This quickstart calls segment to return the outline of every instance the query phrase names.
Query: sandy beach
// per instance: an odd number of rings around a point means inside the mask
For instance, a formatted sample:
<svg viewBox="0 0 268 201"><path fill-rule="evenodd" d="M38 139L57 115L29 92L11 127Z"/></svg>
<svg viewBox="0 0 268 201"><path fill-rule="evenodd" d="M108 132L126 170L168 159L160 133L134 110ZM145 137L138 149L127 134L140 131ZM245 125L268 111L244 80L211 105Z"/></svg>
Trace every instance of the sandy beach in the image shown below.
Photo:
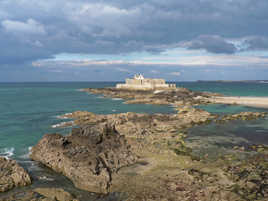
<svg viewBox="0 0 268 201"><path fill-rule="evenodd" d="M216 97L210 98L210 101L217 103L226 104L233 104L244 105L252 107L267 108L268 108L268 97L245 97L227 96L229 97L226 96L222 97Z"/></svg>

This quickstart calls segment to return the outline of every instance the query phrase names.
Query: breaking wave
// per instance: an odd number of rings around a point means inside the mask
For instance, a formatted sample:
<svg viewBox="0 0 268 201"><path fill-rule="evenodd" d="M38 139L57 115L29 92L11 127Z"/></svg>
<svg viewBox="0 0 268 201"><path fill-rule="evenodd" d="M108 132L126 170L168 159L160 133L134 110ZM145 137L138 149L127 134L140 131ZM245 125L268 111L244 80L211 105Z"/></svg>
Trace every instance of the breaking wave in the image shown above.
<svg viewBox="0 0 268 201"><path fill-rule="evenodd" d="M11 147L12 148L6 148L0 149L0 156L6 158L7 159L11 158L14 154L15 148Z"/></svg>
<svg viewBox="0 0 268 201"><path fill-rule="evenodd" d="M65 127L69 127L73 126L74 122L75 121L69 121L67 122L62 122L58 124L57 124L50 126L53 128Z"/></svg>

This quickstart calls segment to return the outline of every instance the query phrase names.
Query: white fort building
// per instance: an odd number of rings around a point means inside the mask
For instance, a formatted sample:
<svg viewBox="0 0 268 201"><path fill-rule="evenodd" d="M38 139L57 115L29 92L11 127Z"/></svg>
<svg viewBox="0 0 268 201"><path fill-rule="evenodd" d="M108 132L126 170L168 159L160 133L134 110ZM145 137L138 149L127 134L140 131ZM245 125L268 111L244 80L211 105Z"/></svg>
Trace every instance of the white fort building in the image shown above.
<svg viewBox="0 0 268 201"><path fill-rule="evenodd" d="M177 85L173 84L167 84L164 79L158 79L144 78L143 75L139 74L136 74L133 79L126 79L124 84L118 84L117 83L116 88L121 89L125 89L142 90L146 90L163 89L175 89Z"/></svg>

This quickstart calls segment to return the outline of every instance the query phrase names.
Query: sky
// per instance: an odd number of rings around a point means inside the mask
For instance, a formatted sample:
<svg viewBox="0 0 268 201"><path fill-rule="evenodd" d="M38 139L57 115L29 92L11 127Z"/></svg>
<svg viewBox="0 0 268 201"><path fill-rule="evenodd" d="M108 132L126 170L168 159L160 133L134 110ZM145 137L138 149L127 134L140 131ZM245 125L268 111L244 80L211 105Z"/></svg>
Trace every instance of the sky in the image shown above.
<svg viewBox="0 0 268 201"><path fill-rule="evenodd" d="M0 0L0 42L1 46L0 61L0 82L65 81L121 81L128 77L132 77L136 73L142 73L145 77L160 78L172 81L219 80L268 80L268 0L132 0Z"/></svg>

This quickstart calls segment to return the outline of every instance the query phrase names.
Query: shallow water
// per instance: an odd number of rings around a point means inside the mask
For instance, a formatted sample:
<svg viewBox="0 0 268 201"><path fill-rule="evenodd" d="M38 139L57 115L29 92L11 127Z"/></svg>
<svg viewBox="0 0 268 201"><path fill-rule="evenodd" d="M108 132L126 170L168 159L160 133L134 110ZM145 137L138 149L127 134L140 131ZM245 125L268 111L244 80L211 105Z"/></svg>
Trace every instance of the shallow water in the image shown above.
<svg viewBox="0 0 268 201"><path fill-rule="evenodd" d="M188 130L188 135L186 139L189 145L193 150L194 155L202 156L207 155L211 158L216 158L223 155L234 152L234 147L249 147L253 145L268 145L268 117L263 119L246 121L238 120L225 123L221 124L214 123L207 125L196 126ZM242 153L245 154L253 154L251 153Z"/></svg>

